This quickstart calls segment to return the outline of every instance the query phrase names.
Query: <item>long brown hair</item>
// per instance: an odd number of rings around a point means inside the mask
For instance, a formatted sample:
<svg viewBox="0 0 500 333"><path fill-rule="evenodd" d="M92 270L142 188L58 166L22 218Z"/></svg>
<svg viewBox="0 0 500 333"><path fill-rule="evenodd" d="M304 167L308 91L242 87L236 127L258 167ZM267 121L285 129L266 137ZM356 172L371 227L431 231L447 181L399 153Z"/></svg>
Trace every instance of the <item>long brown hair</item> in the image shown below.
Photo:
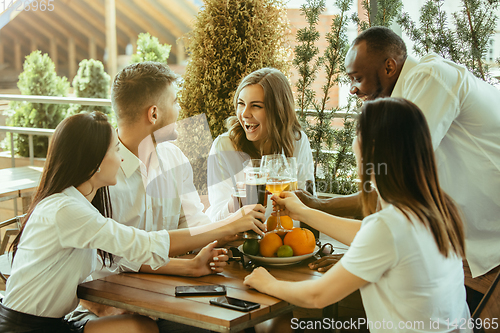
<svg viewBox="0 0 500 333"><path fill-rule="evenodd" d="M295 111L293 95L289 81L283 73L276 69L272 68L262 68L246 76L240 83L234 96L234 104L235 110L237 110L239 94L246 87L250 85L258 84L264 89L264 105L266 112L266 122L268 134L266 141L270 143L271 151L267 154L280 153L284 150L286 156L290 157L293 156L295 142L301 138L301 127L298 121ZM242 151L248 154L253 158L260 158L263 154L262 149L258 150L246 137L245 131L236 116L232 116L226 120L230 139L238 151Z"/></svg>
<svg viewBox="0 0 500 333"><path fill-rule="evenodd" d="M18 245L27 221L38 203L53 194L58 193L71 186L77 187L91 178L97 171L111 143L113 129L103 113L95 111L91 113L81 113L64 119L56 128L50 143L46 161L39 185L22 223L22 228L12 244L13 260L17 251ZM112 217L108 187L101 187L97 191L92 203L104 217ZM105 265L108 258L110 265L113 260L112 255L102 250L97 250Z"/></svg>
<svg viewBox="0 0 500 333"><path fill-rule="evenodd" d="M451 251L463 257L465 256L465 246L463 225L459 210L450 197L440 187L430 132L425 118L421 110L412 102L399 98L384 98L364 103L361 114L358 119L357 132L361 148L361 161L358 167L361 179L361 185L363 208L368 207L368 185L374 176L379 195L382 199L398 208L408 217L407 211L413 212L419 219L432 233L438 246L440 253L447 257ZM365 214L373 213L365 211Z"/></svg>

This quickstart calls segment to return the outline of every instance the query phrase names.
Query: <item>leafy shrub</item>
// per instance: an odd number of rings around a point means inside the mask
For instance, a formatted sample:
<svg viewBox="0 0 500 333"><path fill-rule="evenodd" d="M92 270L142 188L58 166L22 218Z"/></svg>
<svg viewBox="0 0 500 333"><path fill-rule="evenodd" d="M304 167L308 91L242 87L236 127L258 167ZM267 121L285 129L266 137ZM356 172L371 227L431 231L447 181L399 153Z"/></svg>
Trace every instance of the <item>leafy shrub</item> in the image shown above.
<svg viewBox="0 0 500 333"><path fill-rule="evenodd" d="M131 63L135 63L147 61L154 61L164 63L166 64L171 50L171 45L163 44L160 43L157 37L152 36L148 33L140 33L138 37L137 45L137 49L136 53L132 55Z"/></svg>
<svg viewBox="0 0 500 333"><path fill-rule="evenodd" d="M39 51L35 51L26 57L23 67L24 71L19 76L18 87L22 95L66 96L69 86L66 77L59 77L56 73L54 63L47 54L43 54ZM68 105L62 104L48 104L25 102L9 102L9 108L13 111L8 114L7 124L11 126L37 128L54 129L65 116ZM45 136L33 136L34 157L45 157L47 152L48 144L48 138ZM29 144L27 135L19 135L15 143L18 154L22 156L29 156Z"/></svg>
<svg viewBox="0 0 500 333"><path fill-rule="evenodd" d="M110 77L104 70L104 66L99 60L89 59L85 59L80 62L78 71L72 83L76 97L87 98L109 98ZM110 114L112 108L104 106L88 106L76 104L72 104L68 110L67 114L68 116L85 111L85 112L100 111L107 114Z"/></svg>

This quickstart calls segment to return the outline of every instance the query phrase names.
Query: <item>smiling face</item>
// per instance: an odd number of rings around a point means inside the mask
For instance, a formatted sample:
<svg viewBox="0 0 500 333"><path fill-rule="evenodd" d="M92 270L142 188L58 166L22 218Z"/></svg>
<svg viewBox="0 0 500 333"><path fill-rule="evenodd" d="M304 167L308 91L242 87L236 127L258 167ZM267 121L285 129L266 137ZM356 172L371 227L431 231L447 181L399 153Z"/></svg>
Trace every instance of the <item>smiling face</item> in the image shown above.
<svg viewBox="0 0 500 333"><path fill-rule="evenodd" d="M368 54L366 42L363 41L351 47L346 55L345 64L346 71L351 81L350 94L356 94L361 100L373 100L380 97L387 97L391 95L395 82L392 85L392 80L387 80L386 62L381 55Z"/></svg>
<svg viewBox="0 0 500 333"><path fill-rule="evenodd" d="M253 143L258 150L262 142L267 136L266 112L264 104L264 90L258 83L253 85L249 85L242 89L238 97L237 106L237 116L241 125L245 132L247 139Z"/></svg>

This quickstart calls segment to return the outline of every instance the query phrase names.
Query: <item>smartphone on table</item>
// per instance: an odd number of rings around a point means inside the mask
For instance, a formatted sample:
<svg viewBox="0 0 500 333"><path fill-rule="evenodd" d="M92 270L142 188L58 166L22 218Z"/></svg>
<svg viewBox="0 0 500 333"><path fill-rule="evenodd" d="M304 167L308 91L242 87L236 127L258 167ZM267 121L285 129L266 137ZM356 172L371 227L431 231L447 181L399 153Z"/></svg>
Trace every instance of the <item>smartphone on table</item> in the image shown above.
<svg viewBox="0 0 500 333"><path fill-rule="evenodd" d="M235 310L248 312L249 311L256 309L260 307L260 304L231 297L226 296L222 296L215 299L210 300L210 304L216 305L224 307Z"/></svg>
<svg viewBox="0 0 500 333"><path fill-rule="evenodd" d="M226 287L223 285L191 285L187 286L175 286L175 296L198 296L219 295L226 295Z"/></svg>

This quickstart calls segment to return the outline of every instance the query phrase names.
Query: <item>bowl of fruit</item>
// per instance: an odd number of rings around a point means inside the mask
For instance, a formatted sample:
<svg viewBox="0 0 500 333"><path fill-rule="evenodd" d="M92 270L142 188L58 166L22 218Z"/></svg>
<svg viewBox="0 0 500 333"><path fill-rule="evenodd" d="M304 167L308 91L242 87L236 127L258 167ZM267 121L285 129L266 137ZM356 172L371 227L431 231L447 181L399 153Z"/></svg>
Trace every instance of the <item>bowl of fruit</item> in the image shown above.
<svg viewBox="0 0 500 333"><path fill-rule="evenodd" d="M287 216L283 216L281 221L282 225L286 229L286 232L276 232L272 226L272 217L267 221L268 227L268 231L261 240L253 239L247 239L243 244L238 247L238 250L251 259L262 264L273 265L287 265L294 264L311 257L319 250L313 234L310 230L303 228L294 228L292 219ZM291 223L283 221L289 219Z"/></svg>

